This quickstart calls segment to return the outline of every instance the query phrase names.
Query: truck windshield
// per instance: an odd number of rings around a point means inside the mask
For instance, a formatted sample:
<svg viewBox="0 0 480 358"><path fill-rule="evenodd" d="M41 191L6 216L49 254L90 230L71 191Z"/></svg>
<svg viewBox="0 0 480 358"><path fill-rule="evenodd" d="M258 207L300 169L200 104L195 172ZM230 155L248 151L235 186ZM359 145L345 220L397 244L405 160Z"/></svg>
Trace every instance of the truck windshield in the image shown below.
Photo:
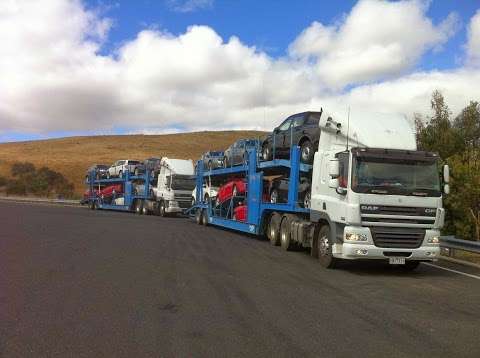
<svg viewBox="0 0 480 358"><path fill-rule="evenodd" d="M185 175L174 175L171 177L167 177L167 183L171 183L170 188L173 190L190 190L190 191L194 189L196 184L195 179L189 176Z"/></svg>
<svg viewBox="0 0 480 358"><path fill-rule="evenodd" d="M425 196L432 196L437 197L441 196L440 183L436 160L427 161L423 160L401 160L389 158L356 157L353 171L352 186L352 190L359 193L385 194L402 195Z"/></svg>

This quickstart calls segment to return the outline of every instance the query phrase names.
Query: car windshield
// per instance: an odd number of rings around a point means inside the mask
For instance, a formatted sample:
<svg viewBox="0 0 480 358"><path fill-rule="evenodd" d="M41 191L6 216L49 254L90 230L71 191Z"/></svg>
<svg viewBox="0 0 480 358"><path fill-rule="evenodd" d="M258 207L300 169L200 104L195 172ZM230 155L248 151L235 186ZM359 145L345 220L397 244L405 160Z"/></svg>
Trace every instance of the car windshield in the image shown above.
<svg viewBox="0 0 480 358"><path fill-rule="evenodd" d="M440 182L436 160L403 160L388 158L356 157L352 181L352 189L356 192L362 193L385 194L410 195L419 196L433 196L437 197L441 195L440 186Z"/></svg>
<svg viewBox="0 0 480 358"><path fill-rule="evenodd" d="M140 164L140 162L138 161L131 160L129 161L128 162L129 165L133 165Z"/></svg>
<svg viewBox="0 0 480 358"><path fill-rule="evenodd" d="M192 177L187 175L172 175L174 176L169 176L167 177L167 181L170 185L171 189L176 190L192 190L195 188L196 182L195 178Z"/></svg>
<svg viewBox="0 0 480 358"><path fill-rule="evenodd" d="M209 156L219 156L223 155L223 152L219 151L213 151L206 154Z"/></svg>
<svg viewBox="0 0 480 358"><path fill-rule="evenodd" d="M251 147L257 146L258 142L257 140L246 140L245 143L246 146Z"/></svg>

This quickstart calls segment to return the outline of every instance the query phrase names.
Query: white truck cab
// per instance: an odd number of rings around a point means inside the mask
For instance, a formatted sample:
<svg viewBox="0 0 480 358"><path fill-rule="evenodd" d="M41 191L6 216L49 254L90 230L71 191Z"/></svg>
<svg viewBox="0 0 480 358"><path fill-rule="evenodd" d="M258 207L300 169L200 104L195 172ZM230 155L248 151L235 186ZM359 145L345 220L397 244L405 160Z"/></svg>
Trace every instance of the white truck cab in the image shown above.
<svg viewBox="0 0 480 358"><path fill-rule="evenodd" d="M158 203L160 215L163 216L168 213L179 213L191 206L191 195L192 191L195 186L194 167L192 160L171 159L164 157L161 161L157 184L153 189L153 195Z"/></svg>
<svg viewBox="0 0 480 358"><path fill-rule="evenodd" d="M442 192L448 193L448 167L444 168L443 186L439 175L437 154L417 150L414 130L404 116L374 114L356 115L349 122L325 114L320 121L321 132L318 150L315 154L313 167L310 221L316 223L322 228L316 243L320 259L327 268L337 259L387 259L393 264L405 264L418 265L418 260L429 261L436 260L440 252L439 242L440 230L444 224L445 211L442 206Z"/></svg>

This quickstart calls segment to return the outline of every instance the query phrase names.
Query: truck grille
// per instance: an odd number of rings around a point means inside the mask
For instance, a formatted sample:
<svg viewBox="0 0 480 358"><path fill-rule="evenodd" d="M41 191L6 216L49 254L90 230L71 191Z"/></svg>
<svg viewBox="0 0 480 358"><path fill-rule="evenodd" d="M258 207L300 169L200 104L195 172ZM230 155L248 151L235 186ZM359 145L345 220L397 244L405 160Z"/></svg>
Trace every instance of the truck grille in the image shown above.
<svg viewBox="0 0 480 358"><path fill-rule="evenodd" d="M175 193L174 196L174 200L181 201L183 200L191 202L191 194L181 194Z"/></svg>
<svg viewBox="0 0 480 358"><path fill-rule="evenodd" d="M375 246L385 248L403 248L407 249L420 247L424 239L425 235L425 230L421 229L404 228L384 227L372 227L370 228Z"/></svg>
<svg viewBox="0 0 480 358"><path fill-rule="evenodd" d="M437 210L436 208L414 207L389 206L373 205L361 205L360 208L362 224L368 226L382 226L382 224L390 224L391 227L396 224L400 224L408 227L409 224L413 224L418 227L425 228L431 228L435 222Z"/></svg>

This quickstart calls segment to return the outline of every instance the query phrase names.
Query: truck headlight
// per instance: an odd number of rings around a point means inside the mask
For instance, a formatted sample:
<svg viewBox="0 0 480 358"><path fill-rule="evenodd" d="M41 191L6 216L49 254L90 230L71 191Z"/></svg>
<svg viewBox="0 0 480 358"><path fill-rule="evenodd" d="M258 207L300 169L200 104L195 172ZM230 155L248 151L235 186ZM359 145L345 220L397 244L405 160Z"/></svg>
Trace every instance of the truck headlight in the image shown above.
<svg viewBox="0 0 480 358"><path fill-rule="evenodd" d="M368 237L366 234L360 233L346 233L345 238L346 241L360 242L364 242L368 241Z"/></svg>
<svg viewBox="0 0 480 358"><path fill-rule="evenodd" d="M427 239L427 243L434 244L439 244L440 240L439 236L433 236L428 238Z"/></svg>
<svg viewBox="0 0 480 358"><path fill-rule="evenodd" d="M176 201L169 201L169 206L172 207L176 207L178 206L178 202Z"/></svg>

